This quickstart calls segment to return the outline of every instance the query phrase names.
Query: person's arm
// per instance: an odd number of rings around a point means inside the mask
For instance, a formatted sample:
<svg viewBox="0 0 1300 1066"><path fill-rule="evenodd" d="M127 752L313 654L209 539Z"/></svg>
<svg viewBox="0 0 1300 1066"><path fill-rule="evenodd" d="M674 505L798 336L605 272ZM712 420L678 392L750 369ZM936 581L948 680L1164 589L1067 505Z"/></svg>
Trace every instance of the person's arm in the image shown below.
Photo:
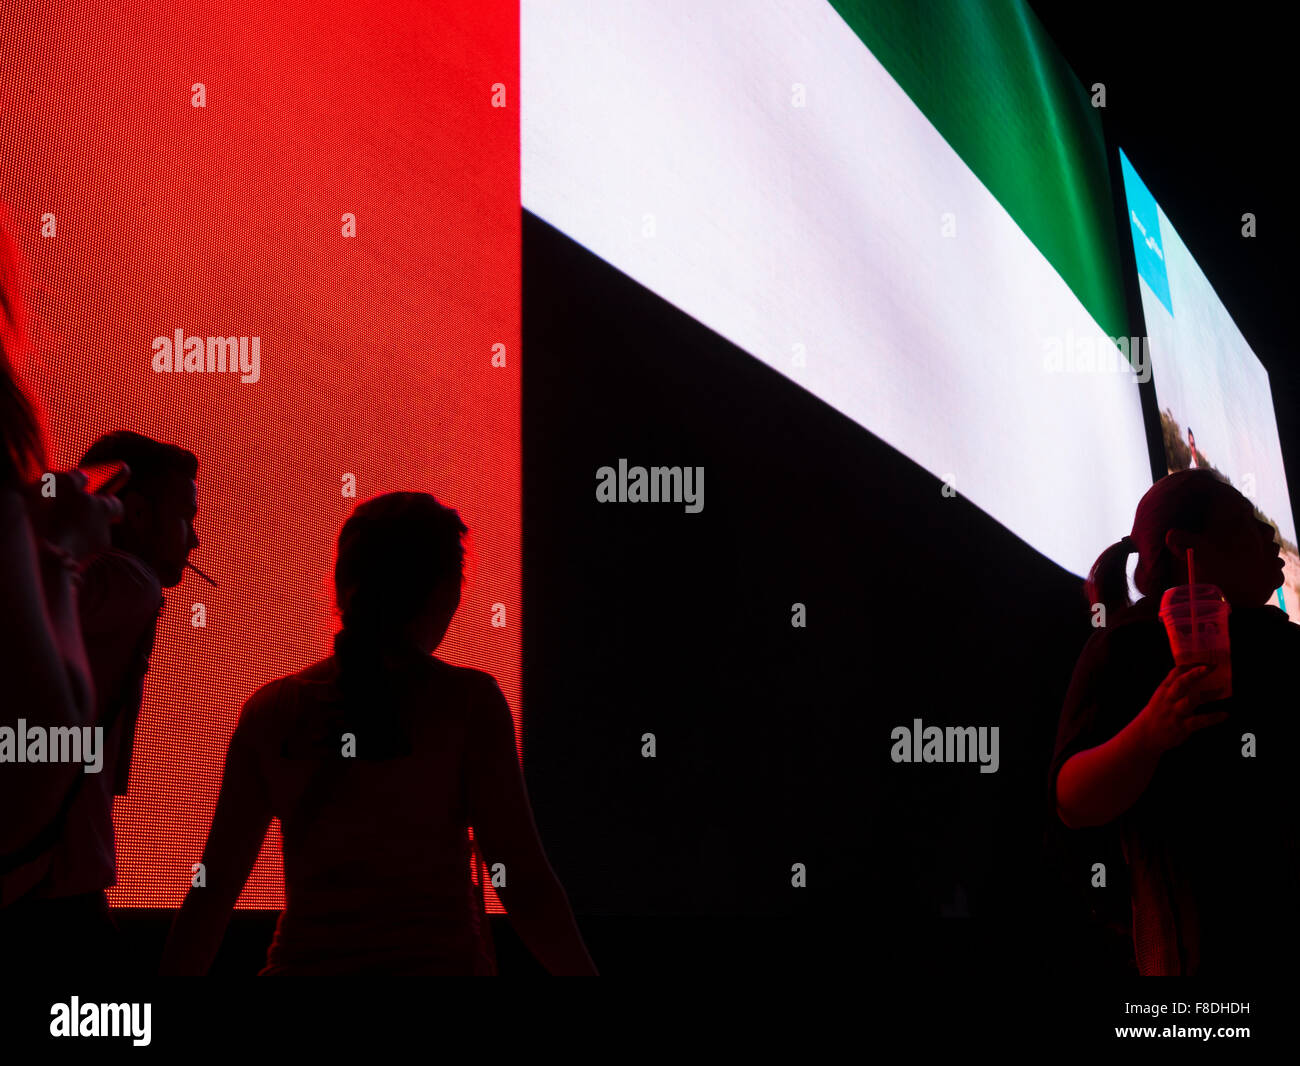
<svg viewBox="0 0 1300 1066"><path fill-rule="evenodd" d="M218 802L202 859L207 886L191 887L173 924L160 964L160 975L205 975L216 956L235 905L258 856L273 815L268 791L254 750L237 728L228 750Z"/></svg>
<svg viewBox="0 0 1300 1066"><path fill-rule="evenodd" d="M0 618L0 673L7 689L0 724L14 729L20 717L30 725L80 727L92 719L95 696L77 617L77 593L73 572L53 555L38 549L24 498L13 487L0 489ZM76 763L30 766L0 765L0 806L7 814L0 822L0 853L7 853L21 847L54 816L76 773L83 771Z"/></svg>
<svg viewBox="0 0 1300 1066"><path fill-rule="evenodd" d="M1074 755L1062 767L1057 779L1057 810L1062 822L1071 829L1103 825L1122 815L1141 797L1155 772L1161 753L1150 745L1139 716L1106 743Z"/></svg>
<svg viewBox="0 0 1300 1066"><path fill-rule="evenodd" d="M1227 712L1199 712L1203 699L1199 687L1211 674L1210 667L1175 668L1165 678L1142 711L1109 741L1074 755L1061 767L1056 784L1057 813L1064 825L1073 829L1104 825L1118 817L1134 805L1148 787L1163 753L1183 743L1192 733L1227 719Z"/></svg>
<svg viewBox="0 0 1300 1066"><path fill-rule="evenodd" d="M506 884L497 889L514 930L543 967L553 976L599 976L584 944L565 892L546 857L534 820L515 744L513 719L507 702L495 680L486 675L474 680L478 697L470 708L464 773L470 820L480 850L489 869L497 862L505 864Z"/></svg>

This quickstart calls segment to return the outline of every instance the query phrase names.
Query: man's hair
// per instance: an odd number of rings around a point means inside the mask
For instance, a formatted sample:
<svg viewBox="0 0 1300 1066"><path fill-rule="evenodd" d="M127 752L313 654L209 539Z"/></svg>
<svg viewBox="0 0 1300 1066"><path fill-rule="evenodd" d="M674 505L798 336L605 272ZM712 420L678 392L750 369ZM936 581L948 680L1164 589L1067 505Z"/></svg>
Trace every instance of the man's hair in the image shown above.
<svg viewBox="0 0 1300 1066"><path fill-rule="evenodd" d="M89 448L78 465L82 466L119 461L125 462L130 468L130 479L117 495L134 490L152 499L169 476L180 475L189 480L195 480L199 461L194 453L177 445L161 442L131 431L119 430L101 436Z"/></svg>

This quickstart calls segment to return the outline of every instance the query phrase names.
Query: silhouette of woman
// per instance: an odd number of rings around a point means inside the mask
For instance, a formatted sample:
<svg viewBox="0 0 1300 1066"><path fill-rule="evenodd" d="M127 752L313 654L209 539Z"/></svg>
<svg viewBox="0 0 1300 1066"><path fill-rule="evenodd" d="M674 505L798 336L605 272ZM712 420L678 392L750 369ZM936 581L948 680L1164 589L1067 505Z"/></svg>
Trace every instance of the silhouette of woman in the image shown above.
<svg viewBox="0 0 1300 1066"><path fill-rule="evenodd" d="M1092 603L1106 605L1105 624L1093 634L1079 658L1060 719L1049 784L1056 816L1069 829L1105 826L1118 833L1130 874L1133 943L1137 968L1142 975L1245 975L1293 965L1300 940L1295 906L1300 876L1290 779L1297 735L1292 665L1300 660L1300 630L1278 608L1264 605L1283 578L1272 527L1256 518L1250 501L1207 469L1179 471L1158 481L1138 504L1132 534L1101 553L1090 573L1085 589ZM1217 585L1229 603L1233 693L1229 699L1206 702L1206 667L1175 668L1166 632L1157 612L1163 591L1188 581L1187 550L1194 549L1197 581ZM1134 582L1144 598L1129 606L1126 559L1133 550L1139 553Z"/></svg>
<svg viewBox="0 0 1300 1066"><path fill-rule="evenodd" d="M486 861L505 864L506 882L497 889L521 938L550 974L596 975L566 898L539 841L518 760L511 712L494 678L481 671L453 666L433 656L460 602L466 529L456 512L426 493L392 493L361 504L341 529L335 573L336 596L343 623L331 657L261 688L246 704L230 742L218 803L203 858L207 886L191 888L173 926L160 968L163 973L205 973L214 958L230 914L255 861L272 817L281 819L286 899L262 974L360 974L491 975L498 972L480 886L471 883L471 863L481 869L466 832L469 825Z"/></svg>

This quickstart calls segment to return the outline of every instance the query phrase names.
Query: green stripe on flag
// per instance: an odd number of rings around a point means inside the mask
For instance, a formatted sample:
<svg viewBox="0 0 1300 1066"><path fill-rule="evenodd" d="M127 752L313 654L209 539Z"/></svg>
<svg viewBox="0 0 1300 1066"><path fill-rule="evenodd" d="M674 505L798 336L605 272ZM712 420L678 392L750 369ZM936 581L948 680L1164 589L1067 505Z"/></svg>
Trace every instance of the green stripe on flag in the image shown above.
<svg viewBox="0 0 1300 1066"><path fill-rule="evenodd" d="M829 0L837 12L1054 267L1102 329L1112 337L1128 336L1129 329L1101 121L1088 94L1024 0L993 0L984 4L955 0Z"/></svg>

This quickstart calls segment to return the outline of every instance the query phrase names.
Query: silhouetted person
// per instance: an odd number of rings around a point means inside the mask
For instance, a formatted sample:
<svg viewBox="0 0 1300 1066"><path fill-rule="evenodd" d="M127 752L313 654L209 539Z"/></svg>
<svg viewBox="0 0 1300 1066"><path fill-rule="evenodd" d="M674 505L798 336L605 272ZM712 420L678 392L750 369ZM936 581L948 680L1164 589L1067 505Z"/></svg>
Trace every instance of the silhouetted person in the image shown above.
<svg viewBox="0 0 1300 1066"><path fill-rule="evenodd" d="M1131 536L1106 549L1092 568L1086 588L1091 602L1106 604L1106 624L1091 637L1077 664L1061 717L1050 779L1058 817L1069 828L1111 826L1119 835L1129 869L1134 950L1139 973L1251 976L1294 967L1300 942L1295 906L1300 898L1293 775L1298 735L1294 667L1300 660L1300 629L1267 600L1283 578L1272 526L1257 519L1250 501L1206 469L1176 472L1154 484L1139 503ZM1201 686L1217 684L1205 667L1176 668L1158 609L1163 591L1188 582L1187 549L1193 549L1197 582L1218 585L1229 603L1233 695L1208 703ZM1134 582L1144 597L1129 607L1126 559L1135 550L1139 556ZM1253 737L1255 757L1244 756Z"/></svg>
<svg viewBox="0 0 1300 1066"><path fill-rule="evenodd" d="M25 906L54 899L111 921L105 890L116 883L113 798L126 793L136 727L158 619L163 606L162 590L179 584L189 554L199 543L192 524L197 510L196 485L197 459L190 451L131 432L119 431L100 437L81 458L82 467L124 460L130 468L130 478L118 493L123 517L112 529L112 544L89 558L81 571L78 607L80 630L97 697L93 726L103 727L101 771L73 784L76 788L59 826L58 837L41 864L30 865L5 877L5 893L22 893ZM93 969L120 970L115 938L109 935L100 944L101 957L84 960Z"/></svg>
<svg viewBox="0 0 1300 1066"><path fill-rule="evenodd" d="M108 747L114 762L113 795L126 795L137 720L158 620L164 604L161 590L179 585L190 553L200 545L194 526L197 510L197 458L190 450L128 431L116 431L99 437L81 458L81 467L124 460L132 473L117 495L123 505L123 520L113 528L111 548L93 557L84 574L80 607L81 627L100 698L102 719L113 724ZM112 855L111 823L105 840L102 811L94 844ZM107 811L111 814L111 796L107 797Z"/></svg>
<svg viewBox="0 0 1300 1066"><path fill-rule="evenodd" d="M1190 468L1195 469L1201 466L1196 448L1194 435L1190 427L1188 429L1188 444L1190 456Z"/></svg>
<svg viewBox="0 0 1300 1066"><path fill-rule="evenodd" d="M64 471L46 479L46 442L37 409L17 380L11 360L27 351L28 335L21 262L4 217L0 219L0 687L0 946L0 967L18 977L76 972L102 961L116 931L101 898L54 892L52 866L71 802L97 775L85 773L90 759L16 762L27 728L47 735L92 727L96 716L96 692L78 620L78 592L83 562L108 544L110 524L122 516L118 500L86 494L86 475Z"/></svg>
<svg viewBox="0 0 1300 1066"><path fill-rule="evenodd" d="M335 571L336 596L343 624L329 658L263 687L245 704L228 749L219 798L203 856L206 887L191 887L173 926L161 967L163 974L207 973L273 817L281 819L286 900L262 974L360 974L491 975L497 969L481 891L471 884L470 825L487 864L504 863L508 883L498 889L519 936L548 971L557 975L596 975L566 898L539 841L519 763L510 709L496 681L486 672L451 665L433 656L460 602L466 529L456 512L423 493L392 493L359 505L340 533Z"/></svg>

